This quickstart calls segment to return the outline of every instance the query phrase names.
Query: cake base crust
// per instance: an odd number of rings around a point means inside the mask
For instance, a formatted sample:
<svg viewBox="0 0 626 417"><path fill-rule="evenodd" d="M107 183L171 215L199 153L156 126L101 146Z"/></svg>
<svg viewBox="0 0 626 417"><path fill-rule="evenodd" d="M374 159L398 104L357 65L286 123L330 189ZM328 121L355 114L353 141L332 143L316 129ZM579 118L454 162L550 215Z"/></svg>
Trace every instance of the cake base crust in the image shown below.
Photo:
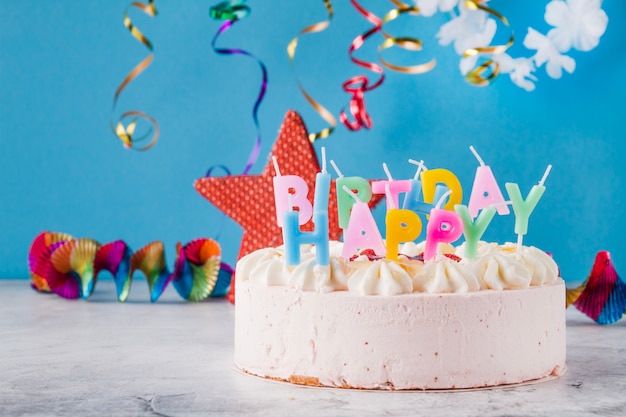
<svg viewBox="0 0 626 417"><path fill-rule="evenodd" d="M434 294L416 293L392 296L359 296L346 291L321 294L280 286L267 286L240 280L237 284L235 332L235 365L245 372L262 377L303 385L363 389L412 390L481 388L535 381L562 374L565 370L565 291L563 283L520 290L500 291L484 291L461 294Z"/></svg>

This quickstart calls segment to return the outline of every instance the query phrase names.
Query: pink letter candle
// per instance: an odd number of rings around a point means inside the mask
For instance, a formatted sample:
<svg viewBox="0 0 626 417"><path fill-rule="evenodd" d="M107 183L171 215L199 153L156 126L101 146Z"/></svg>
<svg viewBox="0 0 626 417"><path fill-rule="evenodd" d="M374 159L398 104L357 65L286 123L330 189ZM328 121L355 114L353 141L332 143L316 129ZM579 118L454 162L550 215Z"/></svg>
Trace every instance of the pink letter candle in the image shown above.
<svg viewBox="0 0 626 417"><path fill-rule="evenodd" d="M283 227L284 214L289 211L293 210L294 206L298 208L297 212L300 226L306 223L311 219L312 213L312 204L307 200L308 186L303 178L293 175L281 175L275 157L273 157L276 174L273 178L275 205L278 225Z"/></svg>
<svg viewBox="0 0 626 417"><path fill-rule="evenodd" d="M473 219L478 215L479 210L489 206L494 206L500 215L506 215L510 213L508 206L504 202L503 196L490 167L486 165L472 145L470 149L480 164L477 168L468 205L469 213Z"/></svg>
<svg viewBox="0 0 626 417"><path fill-rule="evenodd" d="M396 208L399 206L399 194L405 192L411 191L411 180L402 180L394 181L391 175L386 163L383 163L383 167L389 180L383 181L376 181L371 184L372 192L376 194L387 194L386 201L387 209ZM386 190L388 185L388 191Z"/></svg>
<svg viewBox="0 0 626 417"><path fill-rule="evenodd" d="M451 191L448 191L439 201L436 208L432 209L430 213L430 218L427 226L426 241L424 255L424 261L430 260L436 257L437 253L438 244L442 242L450 243L455 241L463 234L463 222L459 215L452 211L440 209L439 207L442 205L444 200Z"/></svg>
<svg viewBox="0 0 626 417"><path fill-rule="evenodd" d="M353 193L349 187L344 186L343 191L355 200L349 219L347 227L344 231L344 243L342 253L343 258L348 259L361 250L366 249L372 249L377 256L386 256L386 248L383 240L374 218L367 203L360 200L357 194Z"/></svg>

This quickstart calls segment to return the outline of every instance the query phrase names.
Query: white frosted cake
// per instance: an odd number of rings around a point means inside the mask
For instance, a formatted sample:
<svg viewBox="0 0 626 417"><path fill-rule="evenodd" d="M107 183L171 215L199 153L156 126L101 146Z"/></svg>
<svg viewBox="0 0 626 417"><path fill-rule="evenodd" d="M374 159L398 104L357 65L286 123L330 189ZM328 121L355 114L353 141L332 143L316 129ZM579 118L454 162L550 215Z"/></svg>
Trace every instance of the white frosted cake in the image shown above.
<svg viewBox="0 0 626 417"><path fill-rule="evenodd" d="M534 247L480 243L477 258L466 259L463 246L442 245L436 258L424 263L422 259L423 245L408 243L400 247L398 262L366 254L347 260L340 257L342 246L341 242L330 242L330 266L316 265L314 245L302 245L300 265L286 267L283 247L257 250L238 261L236 270L235 364L244 372L266 378L313 386L368 389L404 390L453 389L488 387L533 381L561 375L565 370L565 289L556 264L549 255Z"/></svg>

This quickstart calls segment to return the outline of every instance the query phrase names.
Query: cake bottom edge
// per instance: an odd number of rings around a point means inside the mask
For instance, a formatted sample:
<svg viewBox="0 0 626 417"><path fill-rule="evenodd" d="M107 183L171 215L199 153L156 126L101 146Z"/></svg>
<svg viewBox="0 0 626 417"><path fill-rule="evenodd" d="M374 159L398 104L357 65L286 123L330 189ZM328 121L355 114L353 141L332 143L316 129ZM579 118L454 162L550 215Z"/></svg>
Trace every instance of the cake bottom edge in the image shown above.
<svg viewBox="0 0 626 417"><path fill-rule="evenodd" d="M244 375L252 376L262 381L272 383L293 385L302 387L364 391L383 391L406 392L458 392L501 389L530 385L556 380L564 375L568 369L566 364L562 365L557 365L547 374L536 378L515 382L499 383L480 386L466 387L431 387L427 386L397 387L391 382L383 383L376 387L369 387L355 386L345 383L341 385L331 385L322 383L318 377L302 375L290 375L288 379L269 375L260 375L238 366L234 365L234 370Z"/></svg>

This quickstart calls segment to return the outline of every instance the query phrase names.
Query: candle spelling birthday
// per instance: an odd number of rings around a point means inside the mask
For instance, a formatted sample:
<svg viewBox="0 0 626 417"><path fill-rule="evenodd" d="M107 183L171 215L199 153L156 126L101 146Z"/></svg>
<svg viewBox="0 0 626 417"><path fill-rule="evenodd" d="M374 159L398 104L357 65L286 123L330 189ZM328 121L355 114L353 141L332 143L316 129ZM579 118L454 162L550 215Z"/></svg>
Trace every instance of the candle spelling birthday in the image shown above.
<svg viewBox="0 0 626 417"><path fill-rule="evenodd" d="M479 162L474 179L468 205L462 205L463 192L459 178L451 171L443 168L429 169L420 161L409 159L409 163L416 165L417 169L413 179L394 179L386 163L382 166L388 180L375 181L370 185L368 180L357 176L345 177L334 161L329 160L337 175L336 188L339 227L344 231L341 257L350 259L365 249L371 250L377 256L397 261L399 244L415 241L424 229L420 214L425 216L427 220L423 259L426 263L441 256L439 245L443 243L451 243L464 236L466 244L465 256L470 259L476 258L478 243L496 214L503 215L511 214L508 205L512 205L515 218L514 232L517 236L517 251L521 248L523 236L527 234L529 218L545 191L545 183L552 166L548 165L538 185L534 185L524 200L517 183L504 183L509 200L505 200L490 166L486 165L474 147L470 145L470 150ZM273 180L276 212L278 225L282 227L287 265L297 265L300 261L300 245L311 244L316 246L316 263L325 266L329 264L328 209L331 175L327 172L325 148L322 148L322 167L316 178L313 204L307 200L308 186L303 179L294 175L281 175L277 159L273 158L276 174ZM387 203L385 220L386 234L383 238L368 204L373 194L385 194ZM316 228L311 232L302 232L299 227L312 219ZM400 205L401 194L405 198Z"/></svg>

